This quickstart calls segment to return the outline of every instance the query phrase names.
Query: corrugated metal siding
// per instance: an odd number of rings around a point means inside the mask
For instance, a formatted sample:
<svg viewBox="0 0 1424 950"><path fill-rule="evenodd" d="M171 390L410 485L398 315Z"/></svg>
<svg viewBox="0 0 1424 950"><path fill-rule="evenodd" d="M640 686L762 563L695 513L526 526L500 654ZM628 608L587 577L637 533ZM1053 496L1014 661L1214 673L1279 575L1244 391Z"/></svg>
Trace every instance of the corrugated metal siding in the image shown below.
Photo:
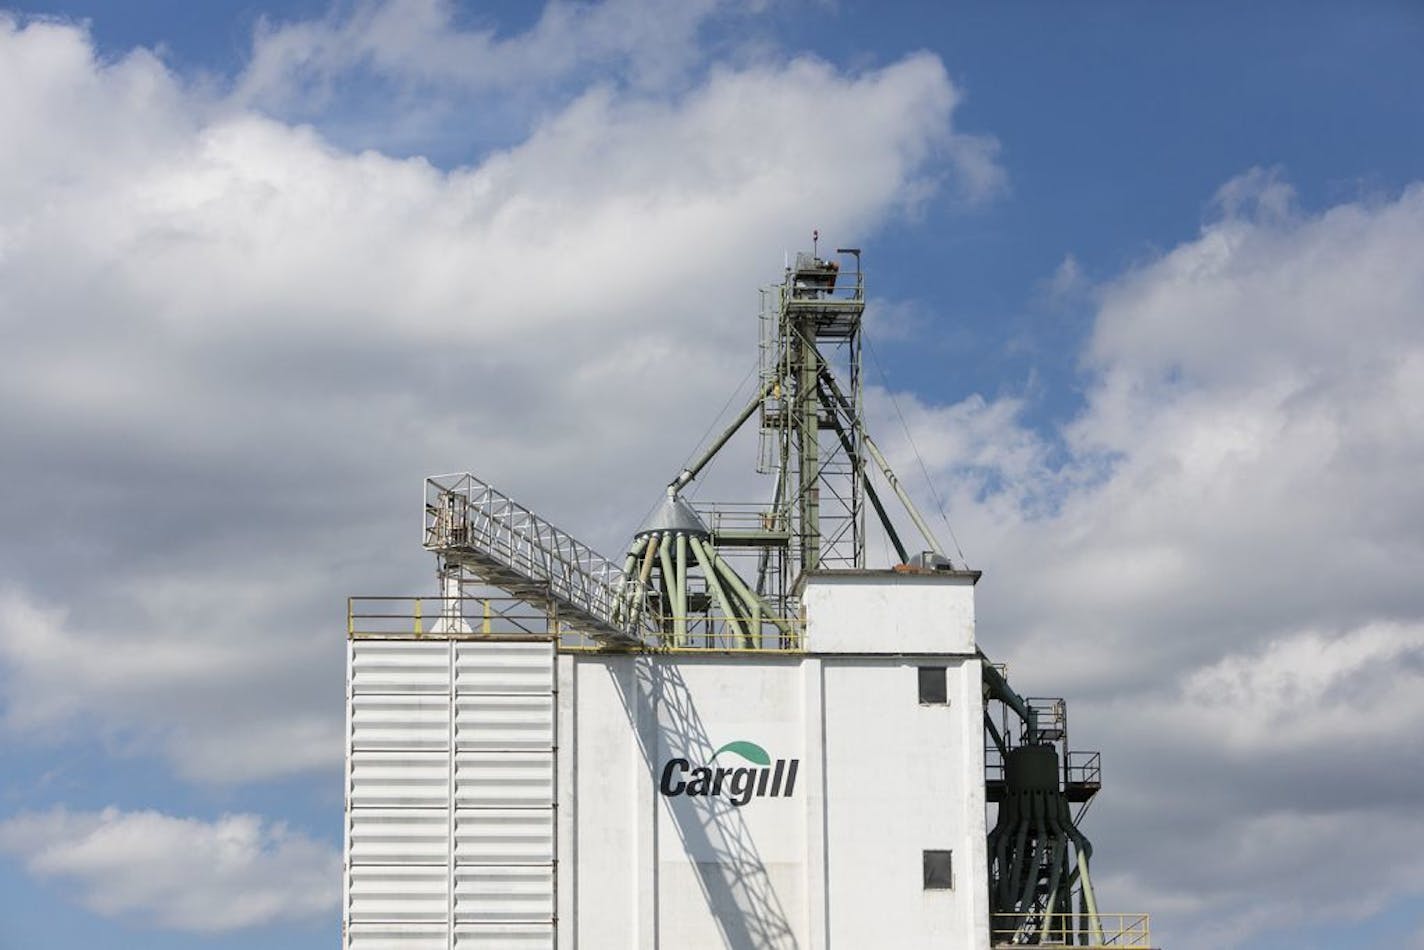
<svg viewBox="0 0 1424 950"><path fill-rule="evenodd" d="M445 924L368 924L352 923L346 929L346 946L352 950L448 950L450 943L449 930Z"/></svg>
<svg viewBox="0 0 1424 950"><path fill-rule="evenodd" d="M351 913L352 924L373 921L396 922L401 921L442 920L446 913L449 900L449 881L444 866L432 867L427 866L405 867L355 865L351 869L350 890L353 909Z"/></svg>
<svg viewBox="0 0 1424 950"><path fill-rule="evenodd" d="M556 946L553 924L461 924L456 926L454 946L458 950L473 948L506 948L512 950L542 950Z"/></svg>
<svg viewBox="0 0 1424 950"><path fill-rule="evenodd" d="M443 809L449 807L449 758L447 752L354 751L350 758L350 804L354 807L434 807Z"/></svg>
<svg viewBox="0 0 1424 950"><path fill-rule="evenodd" d="M554 802L554 754L550 752L460 752L456 754L455 799L457 807L549 808Z"/></svg>
<svg viewBox="0 0 1424 950"><path fill-rule="evenodd" d="M462 751L487 750L496 752L546 750L553 748L554 703L552 695L499 695L487 693L472 695L458 693L456 698L455 721L456 748Z"/></svg>
<svg viewBox="0 0 1424 950"><path fill-rule="evenodd" d="M480 693L504 694L517 693L544 695L552 693L552 653L549 644L541 642L456 641L455 646L455 687L457 692L466 695Z"/></svg>
<svg viewBox="0 0 1424 950"><path fill-rule="evenodd" d="M349 950L451 950L456 947L553 947L555 902L555 735L554 652L552 642L456 641L432 640L350 640L348 699L347 816L345 931Z"/></svg>
<svg viewBox="0 0 1424 950"><path fill-rule="evenodd" d="M554 831L553 810L547 807L530 809L457 809L455 821L455 853L457 862L484 865L511 865L552 864L554 857Z"/></svg>
<svg viewBox="0 0 1424 950"><path fill-rule="evenodd" d="M349 827L349 856L352 864L404 864L427 865L443 863L448 859L449 809L387 808L369 808L352 806Z"/></svg>
<svg viewBox="0 0 1424 950"><path fill-rule="evenodd" d="M351 641L355 651L352 658L351 675L353 693L358 694L448 693L450 684L450 642L435 640L367 640Z"/></svg>
<svg viewBox="0 0 1424 950"><path fill-rule="evenodd" d="M367 694L357 693L352 701L353 749L421 749L448 750L450 725L448 694L431 695Z"/></svg>
<svg viewBox="0 0 1424 950"><path fill-rule="evenodd" d="M462 923L517 922L552 918L554 914L553 893L553 867L463 867L457 868L455 879L455 918Z"/></svg>

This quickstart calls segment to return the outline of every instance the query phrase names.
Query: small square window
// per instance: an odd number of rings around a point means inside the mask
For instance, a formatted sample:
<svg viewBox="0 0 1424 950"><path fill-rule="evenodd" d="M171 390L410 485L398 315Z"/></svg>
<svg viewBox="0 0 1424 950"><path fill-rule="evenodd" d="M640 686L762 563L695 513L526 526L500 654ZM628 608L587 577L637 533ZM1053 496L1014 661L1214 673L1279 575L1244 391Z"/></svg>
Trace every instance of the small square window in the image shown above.
<svg viewBox="0 0 1424 950"><path fill-rule="evenodd" d="M952 889L953 885L952 864L952 852L948 850L924 850L923 855L923 873L924 889Z"/></svg>
<svg viewBox="0 0 1424 950"><path fill-rule="evenodd" d="M924 704L948 704L946 667L918 667L918 683L919 703Z"/></svg>

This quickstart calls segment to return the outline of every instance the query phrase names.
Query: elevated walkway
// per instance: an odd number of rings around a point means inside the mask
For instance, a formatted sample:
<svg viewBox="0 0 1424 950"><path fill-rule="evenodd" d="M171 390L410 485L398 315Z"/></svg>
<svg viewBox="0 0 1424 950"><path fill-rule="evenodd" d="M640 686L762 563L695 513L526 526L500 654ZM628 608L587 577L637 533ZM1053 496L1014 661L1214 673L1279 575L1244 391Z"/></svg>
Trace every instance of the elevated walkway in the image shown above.
<svg viewBox="0 0 1424 950"><path fill-rule="evenodd" d="M630 644L643 640L638 631L613 620L623 574L621 567L468 472L430 477L426 479L424 547L451 563L467 569L476 577L556 616L561 627L607 640Z"/></svg>

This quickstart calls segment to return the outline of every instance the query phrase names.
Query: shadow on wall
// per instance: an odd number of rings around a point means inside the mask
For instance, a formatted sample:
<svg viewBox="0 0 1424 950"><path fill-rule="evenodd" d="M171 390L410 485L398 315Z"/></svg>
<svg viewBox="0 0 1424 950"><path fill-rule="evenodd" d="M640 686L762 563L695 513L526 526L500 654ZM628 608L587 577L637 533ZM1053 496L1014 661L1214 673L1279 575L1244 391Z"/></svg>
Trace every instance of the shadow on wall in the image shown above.
<svg viewBox="0 0 1424 950"><path fill-rule="evenodd" d="M701 890L728 948L797 948L799 944L740 810L724 795L697 795L663 799L663 806L668 808L686 855L706 857L694 863ZM631 659L631 684L612 663L608 667L648 768L649 779L656 782L659 772L658 749L678 750L694 761L708 761L715 751L680 670L673 664L661 664L643 656Z"/></svg>

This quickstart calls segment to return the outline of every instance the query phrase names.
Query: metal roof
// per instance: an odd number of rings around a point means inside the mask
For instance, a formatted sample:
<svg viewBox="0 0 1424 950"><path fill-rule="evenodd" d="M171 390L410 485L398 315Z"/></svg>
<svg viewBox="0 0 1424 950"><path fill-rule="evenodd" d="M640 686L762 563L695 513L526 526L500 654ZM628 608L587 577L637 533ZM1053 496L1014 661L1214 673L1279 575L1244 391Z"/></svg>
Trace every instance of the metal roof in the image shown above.
<svg viewBox="0 0 1424 950"><path fill-rule="evenodd" d="M638 537L657 532L675 532L704 537L710 537L710 531L705 523L692 507L678 495L669 492L634 536Z"/></svg>

